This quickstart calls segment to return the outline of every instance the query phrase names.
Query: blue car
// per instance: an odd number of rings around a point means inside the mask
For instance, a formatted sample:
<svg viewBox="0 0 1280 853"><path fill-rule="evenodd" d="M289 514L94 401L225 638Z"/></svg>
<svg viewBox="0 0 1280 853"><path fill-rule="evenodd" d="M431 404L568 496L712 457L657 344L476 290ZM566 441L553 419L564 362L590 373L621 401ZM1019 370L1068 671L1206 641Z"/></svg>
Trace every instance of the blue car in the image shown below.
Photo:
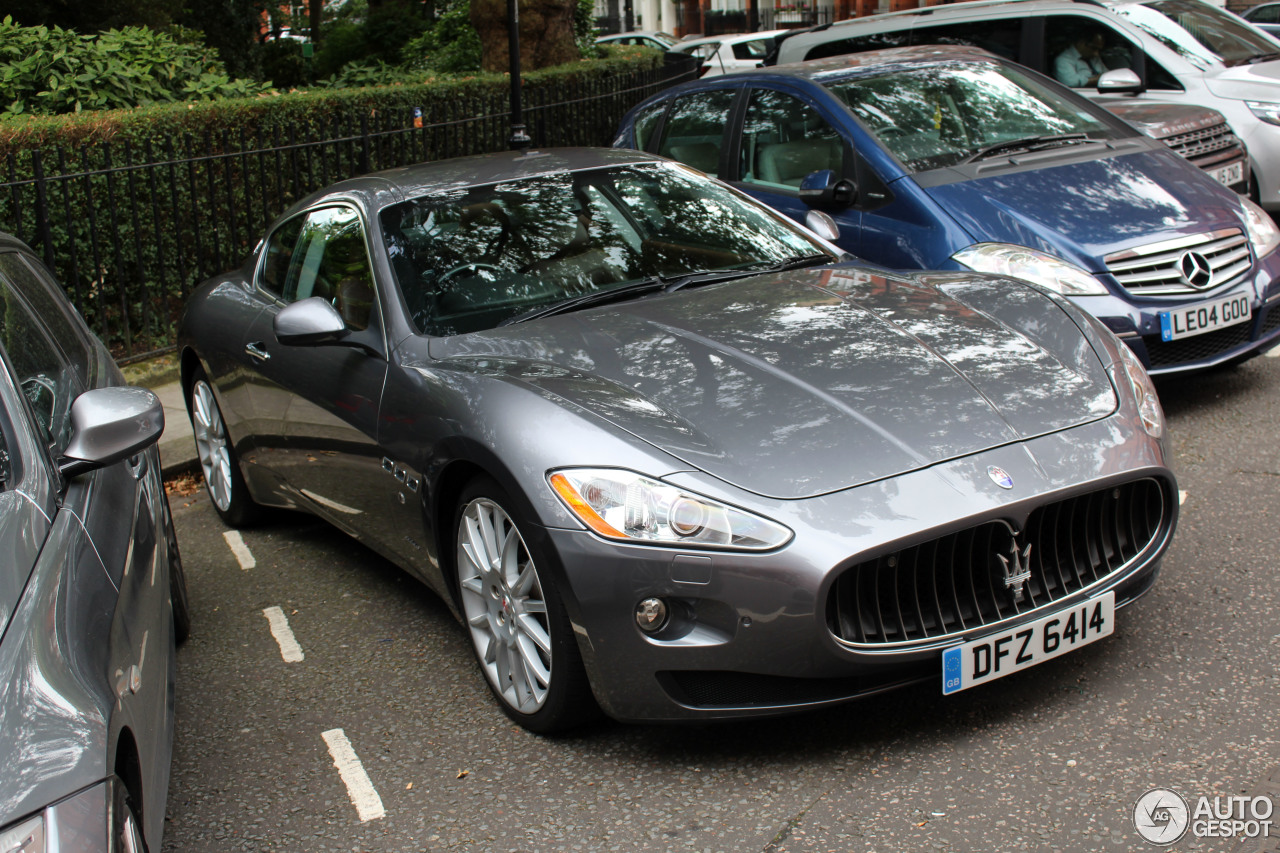
<svg viewBox="0 0 1280 853"><path fill-rule="evenodd" d="M1154 375L1246 360L1280 342L1280 230L1260 207L1223 186L1155 140L1047 77L972 47L930 46L876 51L734 74L675 87L640 104L625 117L614 145L659 153L715 176L813 228L864 260L895 268L969 269L1027 280L1069 297L1126 341Z"/></svg>

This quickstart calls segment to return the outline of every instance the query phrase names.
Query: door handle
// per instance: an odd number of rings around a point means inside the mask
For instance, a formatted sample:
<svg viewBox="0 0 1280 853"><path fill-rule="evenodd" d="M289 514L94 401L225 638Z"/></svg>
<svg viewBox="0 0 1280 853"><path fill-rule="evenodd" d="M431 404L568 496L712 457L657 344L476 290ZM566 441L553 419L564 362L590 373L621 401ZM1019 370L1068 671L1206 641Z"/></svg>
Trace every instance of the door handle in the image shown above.
<svg viewBox="0 0 1280 853"><path fill-rule="evenodd" d="M260 362L267 362L271 357L260 342L252 342L245 345L245 351L250 357Z"/></svg>

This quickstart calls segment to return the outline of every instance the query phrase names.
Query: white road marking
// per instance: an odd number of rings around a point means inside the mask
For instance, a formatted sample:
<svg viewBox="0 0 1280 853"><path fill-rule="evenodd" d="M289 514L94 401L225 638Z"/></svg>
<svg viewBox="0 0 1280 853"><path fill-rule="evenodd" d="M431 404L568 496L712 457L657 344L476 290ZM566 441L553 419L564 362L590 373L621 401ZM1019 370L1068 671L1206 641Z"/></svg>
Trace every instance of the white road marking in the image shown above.
<svg viewBox="0 0 1280 853"><path fill-rule="evenodd" d="M283 660L287 663L299 662L304 660L304 655L289 625L287 618L281 608L277 606L264 608L263 613L269 623L271 632L279 646Z"/></svg>
<svg viewBox="0 0 1280 853"><path fill-rule="evenodd" d="M249 549L238 531L228 531L223 534L229 547L244 571L256 567L256 560Z"/></svg>
<svg viewBox="0 0 1280 853"><path fill-rule="evenodd" d="M364 822L385 817L385 811L380 798L342 729L332 729L322 734L331 755L361 821Z"/></svg>
<svg viewBox="0 0 1280 853"><path fill-rule="evenodd" d="M1264 354L1268 357L1280 357L1280 347L1276 347L1271 349Z"/></svg>
<svg viewBox="0 0 1280 853"><path fill-rule="evenodd" d="M1189 492L1185 490L1179 490L1179 505L1184 504Z"/></svg>

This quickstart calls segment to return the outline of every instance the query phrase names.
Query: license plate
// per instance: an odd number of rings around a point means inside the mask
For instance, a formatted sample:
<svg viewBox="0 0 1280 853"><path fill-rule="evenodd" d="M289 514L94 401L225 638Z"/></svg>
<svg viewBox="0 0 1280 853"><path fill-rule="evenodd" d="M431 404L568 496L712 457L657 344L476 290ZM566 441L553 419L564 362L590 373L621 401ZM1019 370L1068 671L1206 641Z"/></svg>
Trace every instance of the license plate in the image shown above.
<svg viewBox="0 0 1280 853"><path fill-rule="evenodd" d="M1168 341L1200 334L1228 326L1247 321L1251 318L1251 307L1248 295L1238 295L1213 302L1159 313L1162 341Z"/></svg>
<svg viewBox="0 0 1280 853"><path fill-rule="evenodd" d="M1225 185L1231 186L1243 181L1243 160L1226 166L1215 169L1206 170L1208 175Z"/></svg>
<svg viewBox="0 0 1280 853"><path fill-rule="evenodd" d="M946 649L943 653L943 694L950 694L995 680L1074 650L1111 634L1114 626L1114 592L1108 592L1069 609L1055 612L1034 622Z"/></svg>

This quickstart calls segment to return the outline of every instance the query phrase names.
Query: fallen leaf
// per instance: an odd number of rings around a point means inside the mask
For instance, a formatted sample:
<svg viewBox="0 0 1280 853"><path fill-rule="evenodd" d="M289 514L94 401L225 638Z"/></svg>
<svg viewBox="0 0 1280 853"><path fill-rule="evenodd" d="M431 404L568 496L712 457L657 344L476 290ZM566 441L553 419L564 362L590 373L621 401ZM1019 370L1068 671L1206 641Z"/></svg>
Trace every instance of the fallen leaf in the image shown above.
<svg viewBox="0 0 1280 853"><path fill-rule="evenodd" d="M465 777L470 773L466 770L459 770L456 778L461 779Z"/></svg>

